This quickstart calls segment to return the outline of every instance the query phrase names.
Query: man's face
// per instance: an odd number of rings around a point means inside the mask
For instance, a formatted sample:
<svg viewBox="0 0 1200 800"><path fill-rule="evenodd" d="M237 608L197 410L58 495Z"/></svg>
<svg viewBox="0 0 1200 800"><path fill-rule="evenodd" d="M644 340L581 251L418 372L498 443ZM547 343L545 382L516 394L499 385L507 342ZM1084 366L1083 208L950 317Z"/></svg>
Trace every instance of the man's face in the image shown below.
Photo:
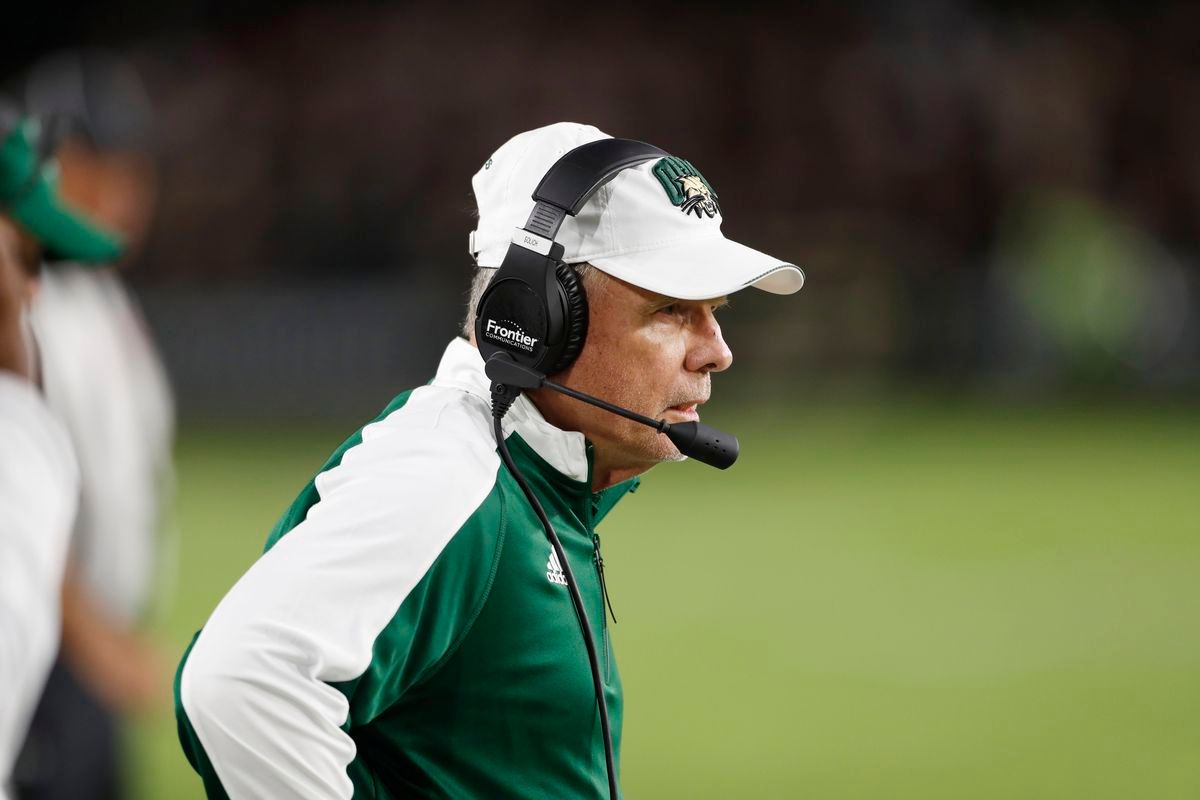
<svg viewBox="0 0 1200 800"><path fill-rule="evenodd" d="M59 193L67 204L83 211L89 219L124 236L128 249L139 247L146 237L157 198L157 178L152 161L147 156L132 152L101 152L76 139L66 139L54 153L61 173Z"/></svg>
<svg viewBox="0 0 1200 800"><path fill-rule="evenodd" d="M710 374L729 368L733 358L713 313L725 304L724 298L689 302L658 295L606 275L588 289L589 325L585 346L575 363L553 378L558 382L645 415L673 423L698 419L697 406L708 400L711 389ZM662 461L681 459L679 451L667 438L652 429L545 389L533 393L533 398L547 420L563 429L582 431L596 447L596 467L637 474Z"/></svg>

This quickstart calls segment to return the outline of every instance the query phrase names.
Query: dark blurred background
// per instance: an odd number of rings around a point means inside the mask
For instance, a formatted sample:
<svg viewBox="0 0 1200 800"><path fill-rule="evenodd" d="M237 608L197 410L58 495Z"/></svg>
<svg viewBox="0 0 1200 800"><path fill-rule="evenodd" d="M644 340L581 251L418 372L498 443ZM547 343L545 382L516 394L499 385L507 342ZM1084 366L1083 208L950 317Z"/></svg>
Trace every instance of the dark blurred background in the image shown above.
<svg viewBox="0 0 1200 800"><path fill-rule="evenodd" d="M172 663L222 595L256 556L274 519L337 443L403 389L426 381L460 323L471 267L466 245L474 208L469 177L514 133L565 119L656 144L695 163L719 192L727 235L804 266L808 283L795 298L740 292L722 320L736 366L716 380L710 419L739 433L744 457L727 475L692 465L654 471L630 508L604 524L627 701L623 786L632 797L1007 798L1199 797L1200 535L1195 498L1200 462L1200 4L1183 2L495 3L106 2L49 13L5 31L0 75L13 77L60 48L102 48L133 66L145 87L125 118L139 120L143 189L156 200L145 243L123 268L166 362L180 410L178 539L164 549L169 576L154 627ZM133 721L129 761L136 797L199 796L166 714Z"/></svg>
<svg viewBox="0 0 1200 800"><path fill-rule="evenodd" d="M149 239L128 272L167 354L184 413L260 414L367 411L352 398L406 385L427 375L447 335L471 269L464 242L472 224L471 175L495 147L515 132L562 119L592 123L615 135L643 138L694 160L719 189L729 234L805 266L809 290L785 307L746 297L756 311L733 323L743 381L758 372L809 388L927 380L942 388L1043 393L1077 388L1194 395L1200 376L1197 267L1200 215L1200 9L1192 3L929 3L667 4L104 3L82 6L66 20L44 15L3 54L8 73L57 45L103 45L123 53L142 75L153 107L153 147L159 202Z"/></svg>

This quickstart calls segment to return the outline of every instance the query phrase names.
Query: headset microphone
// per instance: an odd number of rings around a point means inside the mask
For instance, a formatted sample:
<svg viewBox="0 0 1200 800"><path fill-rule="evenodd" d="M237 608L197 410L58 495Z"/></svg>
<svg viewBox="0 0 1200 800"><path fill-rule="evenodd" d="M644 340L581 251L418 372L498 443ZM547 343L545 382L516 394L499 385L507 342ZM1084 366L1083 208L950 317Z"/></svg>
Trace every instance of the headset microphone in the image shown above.
<svg viewBox="0 0 1200 800"><path fill-rule="evenodd" d="M736 437L699 422L669 423L664 420L656 420L551 381L543 375L519 364L505 352L496 352L486 361L485 370L487 376L493 383L521 390L548 388L657 430L668 437L682 454L720 469L726 469L736 461L739 453L739 444Z"/></svg>

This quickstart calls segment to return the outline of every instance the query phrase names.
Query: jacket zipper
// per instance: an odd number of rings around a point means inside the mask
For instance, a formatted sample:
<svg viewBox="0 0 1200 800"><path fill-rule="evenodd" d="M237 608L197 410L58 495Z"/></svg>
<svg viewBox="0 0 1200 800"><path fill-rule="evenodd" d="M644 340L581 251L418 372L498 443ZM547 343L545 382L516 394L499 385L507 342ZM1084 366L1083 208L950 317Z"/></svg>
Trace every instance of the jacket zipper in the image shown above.
<svg viewBox="0 0 1200 800"><path fill-rule="evenodd" d="M610 647L608 633L607 617L605 613L605 608L612 617L612 623L616 623L615 613L613 613L610 599L607 590L604 573L604 564L600 548L600 539L598 534L592 533L593 549L593 561L599 580L604 604L601 610L602 624L602 640L604 648L605 668L605 682L610 679Z"/></svg>

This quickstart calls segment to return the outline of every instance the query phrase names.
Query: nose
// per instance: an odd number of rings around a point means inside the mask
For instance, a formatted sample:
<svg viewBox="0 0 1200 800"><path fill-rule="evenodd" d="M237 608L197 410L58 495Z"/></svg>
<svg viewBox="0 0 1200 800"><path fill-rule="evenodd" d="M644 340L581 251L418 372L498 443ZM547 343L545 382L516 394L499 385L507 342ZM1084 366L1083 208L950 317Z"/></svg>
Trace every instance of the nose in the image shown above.
<svg viewBox="0 0 1200 800"><path fill-rule="evenodd" d="M697 315L685 363L686 368L690 371L707 373L724 371L731 366L733 358L732 353L723 338L720 326L711 309L706 309L702 314Z"/></svg>

